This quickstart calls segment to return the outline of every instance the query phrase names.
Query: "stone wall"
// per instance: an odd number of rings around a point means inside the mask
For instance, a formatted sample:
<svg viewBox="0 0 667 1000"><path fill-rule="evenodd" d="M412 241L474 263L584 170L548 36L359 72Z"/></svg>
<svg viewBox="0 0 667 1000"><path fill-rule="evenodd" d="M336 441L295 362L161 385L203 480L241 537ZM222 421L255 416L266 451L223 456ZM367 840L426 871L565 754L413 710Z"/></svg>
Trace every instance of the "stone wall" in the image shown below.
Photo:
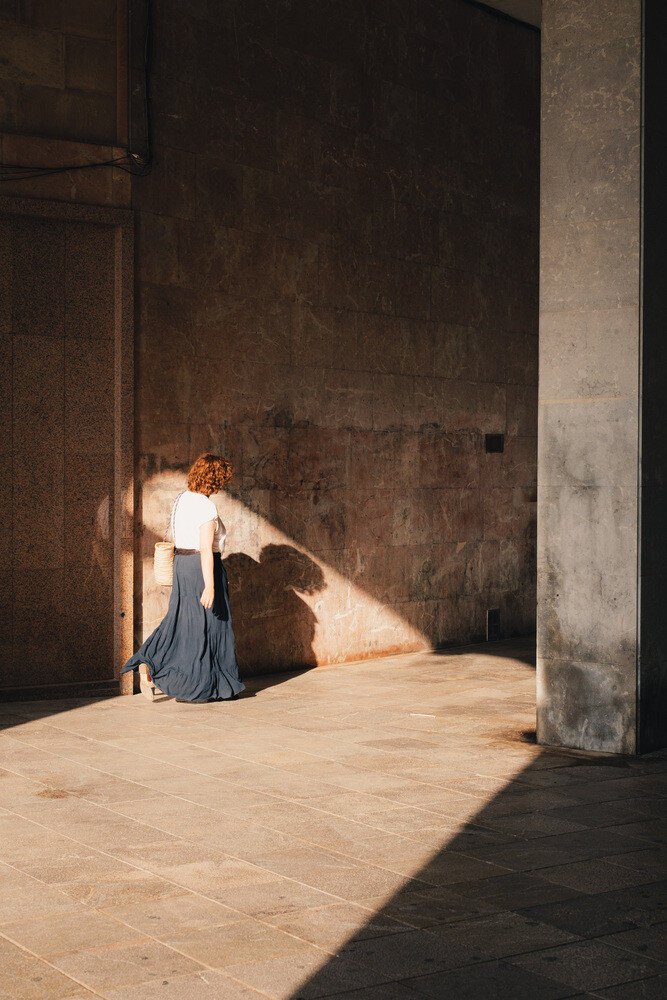
<svg viewBox="0 0 667 1000"><path fill-rule="evenodd" d="M31 177L3 176L0 194L121 208L130 204L130 174L118 168L79 169L84 164L104 162L122 156L127 136L126 88L123 68L116 77L116 61L124 62L126 7L111 0L12 0L0 4L0 32L4 57L0 69L0 163L47 169L68 165L77 169Z"/></svg>
<svg viewBox="0 0 667 1000"><path fill-rule="evenodd" d="M0 32L2 37L0 129L29 135L112 145L117 141L116 90L116 49L117 13L115 0L8 0L0 5Z"/></svg>
<svg viewBox="0 0 667 1000"><path fill-rule="evenodd" d="M539 35L456 0L401 2L246 0L242 3L164 0L155 6L154 79L155 166L150 176L132 183L138 226L137 418L139 550L137 577L139 639L163 613L167 594L153 585L149 558L190 459L207 447L230 457L237 474L218 504L229 531L228 565L239 648L246 672L341 660L483 638L486 608L500 607L505 635L529 632L535 623L534 541L536 451ZM484 433L505 432L504 454L485 454Z"/></svg>
<svg viewBox="0 0 667 1000"><path fill-rule="evenodd" d="M116 168L76 169L78 165L107 161L122 154L116 144L124 142L124 86L117 87L116 62L123 49L124 5L110 0L10 0L0 3L0 162L49 170L67 165L75 169L28 176L2 174L0 219L0 392L3 433L0 445L0 515L6 527L0 548L0 684L1 696L117 691L116 668L127 654L131 618L125 555L131 506L121 516L117 502L132 465L131 406L118 404L131 376L132 352L125 349L130 336L132 270L130 216L115 209L130 206L130 175Z"/></svg>

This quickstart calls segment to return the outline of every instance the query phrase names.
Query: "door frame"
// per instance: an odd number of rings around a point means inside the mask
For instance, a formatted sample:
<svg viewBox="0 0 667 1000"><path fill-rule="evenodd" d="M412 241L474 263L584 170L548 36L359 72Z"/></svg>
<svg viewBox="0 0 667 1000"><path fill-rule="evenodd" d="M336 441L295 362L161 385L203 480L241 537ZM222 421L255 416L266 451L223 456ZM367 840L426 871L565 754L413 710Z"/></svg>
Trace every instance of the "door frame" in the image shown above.
<svg viewBox="0 0 667 1000"><path fill-rule="evenodd" d="M134 217L130 209L0 195L0 218L7 216L88 223L111 227L114 231L114 416L113 569L113 635L114 681L79 682L0 690L0 700L109 692L110 687L119 693L132 694L133 674L120 675L120 668L133 652L134 562Z"/></svg>

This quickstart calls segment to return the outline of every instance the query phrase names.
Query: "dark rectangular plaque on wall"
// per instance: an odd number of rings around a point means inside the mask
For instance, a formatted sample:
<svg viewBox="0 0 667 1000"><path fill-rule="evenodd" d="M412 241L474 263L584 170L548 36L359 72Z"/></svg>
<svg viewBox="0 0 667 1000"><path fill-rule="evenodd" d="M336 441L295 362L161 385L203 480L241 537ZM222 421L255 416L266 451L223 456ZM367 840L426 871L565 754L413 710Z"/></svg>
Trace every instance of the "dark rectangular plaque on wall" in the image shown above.
<svg viewBox="0 0 667 1000"><path fill-rule="evenodd" d="M501 637L501 633L500 608L494 608L492 609L487 609L486 616L486 640L491 642L494 641L498 641Z"/></svg>
<svg viewBox="0 0 667 1000"><path fill-rule="evenodd" d="M504 450L504 434L500 433L487 433L485 436L485 449L487 453L502 453Z"/></svg>

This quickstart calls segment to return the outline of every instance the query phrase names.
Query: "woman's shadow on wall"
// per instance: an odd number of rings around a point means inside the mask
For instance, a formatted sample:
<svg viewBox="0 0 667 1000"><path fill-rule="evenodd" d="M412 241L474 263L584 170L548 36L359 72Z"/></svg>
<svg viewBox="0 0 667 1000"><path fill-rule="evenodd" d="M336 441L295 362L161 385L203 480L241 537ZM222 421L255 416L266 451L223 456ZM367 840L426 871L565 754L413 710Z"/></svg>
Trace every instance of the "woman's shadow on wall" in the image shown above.
<svg viewBox="0 0 667 1000"><path fill-rule="evenodd" d="M313 595L323 590L326 585L322 568L306 554L289 545L269 543L261 550L258 561L245 553L232 553L225 560L229 584L230 600L237 652L241 675L245 679L267 674L275 675L251 684L252 689L277 683L276 671L295 672L316 667L317 660L313 645L316 633L317 617L302 595Z"/></svg>

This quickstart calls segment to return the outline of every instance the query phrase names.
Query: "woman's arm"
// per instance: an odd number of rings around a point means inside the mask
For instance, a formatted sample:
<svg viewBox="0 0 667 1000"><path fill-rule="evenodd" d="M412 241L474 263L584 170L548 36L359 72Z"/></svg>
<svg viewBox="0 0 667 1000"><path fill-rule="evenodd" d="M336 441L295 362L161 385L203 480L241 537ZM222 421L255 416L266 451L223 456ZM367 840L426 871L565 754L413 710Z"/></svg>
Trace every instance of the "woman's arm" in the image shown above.
<svg viewBox="0 0 667 1000"><path fill-rule="evenodd" d="M210 608L213 602L214 594L213 555L212 548L216 524L216 520L211 520L200 526L200 554L202 571L204 582L204 589L200 598L200 602L204 608Z"/></svg>

